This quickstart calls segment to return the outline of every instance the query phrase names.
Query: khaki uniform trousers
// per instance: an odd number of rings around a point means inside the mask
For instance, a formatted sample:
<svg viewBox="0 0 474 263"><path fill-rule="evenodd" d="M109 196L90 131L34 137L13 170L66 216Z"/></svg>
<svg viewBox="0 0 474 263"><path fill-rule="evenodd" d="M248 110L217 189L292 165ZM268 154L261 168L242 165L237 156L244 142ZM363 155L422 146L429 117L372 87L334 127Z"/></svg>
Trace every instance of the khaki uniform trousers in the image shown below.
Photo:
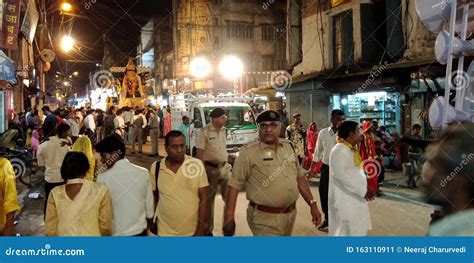
<svg viewBox="0 0 474 263"><path fill-rule="evenodd" d="M221 177L219 169L211 166L205 165L207 175L209 184L209 191L208 200L209 204L208 208L207 219L208 223L206 225L206 229L208 232L208 234L212 234L213 230L214 222L214 208L215 198L220 186L220 192L222 196L224 202L225 202L227 190L227 184L228 180Z"/></svg>
<svg viewBox="0 0 474 263"><path fill-rule="evenodd" d="M284 213L278 214L268 213L258 210L253 207L249 205L247 211L247 218L248 224L254 236L290 236L292 232L295 222L297 212L295 208L291 213Z"/></svg>

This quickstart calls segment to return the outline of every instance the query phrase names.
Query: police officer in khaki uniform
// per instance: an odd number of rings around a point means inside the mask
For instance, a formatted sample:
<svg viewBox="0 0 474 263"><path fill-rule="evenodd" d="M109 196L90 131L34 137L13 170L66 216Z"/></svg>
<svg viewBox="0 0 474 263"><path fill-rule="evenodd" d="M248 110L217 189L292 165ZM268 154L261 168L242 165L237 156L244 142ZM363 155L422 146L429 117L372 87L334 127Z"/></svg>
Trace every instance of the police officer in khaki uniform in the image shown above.
<svg viewBox="0 0 474 263"><path fill-rule="evenodd" d="M214 200L219 186L224 201L225 199L227 188L227 178L223 175L221 173L222 168L227 164L228 158L228 154L226 148L226 142L227 132L224 126L227 120L226 112L221 108L215 108L210 113L211 123L202 128L198 134L196 143L197 153L197 158L202 160L205 166L209 184L209 192L208 223L206 227L207 235L212 235L214 219Z"/></svg>
<svg viewBox="0 0 474 263"><path fill-rule="evenodd" d="M296 216L296 202L300 193L310 207L313 223L316 227L320 223L321 215L311 193L306 177L302 174L296 154L290 142L279 138L281 126L280 116L277 112L268 110L259 114L256 121L259 126L259 141L250 143L241 149L235 162L231 178L229 180L229 187L226 202L223 231L227 237L235 234L235 223L234 216L237 198L240 189L246 185L246 194L249 204L247 211L247 220L252 233L256 236L287 236L291 235Z"/></svg>

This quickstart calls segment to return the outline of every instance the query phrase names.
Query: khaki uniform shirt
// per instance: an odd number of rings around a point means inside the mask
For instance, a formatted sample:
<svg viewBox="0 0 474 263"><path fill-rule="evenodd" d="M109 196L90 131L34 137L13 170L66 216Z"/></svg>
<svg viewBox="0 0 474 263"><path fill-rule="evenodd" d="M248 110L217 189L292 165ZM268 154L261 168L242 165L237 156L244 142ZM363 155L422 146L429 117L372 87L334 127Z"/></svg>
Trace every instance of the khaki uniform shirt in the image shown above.
<svg viewBox="0 0 474 263"><path fill-rule="evenodd" d="M204 150L204 155L203 157L204 161L207 161L215 163L222 163L228 161L228 155L226 147L226 141L227 133L224 127L218 130L211 124L208 124L199 131L196 142L196 148Z"/></svg>
<svg viewBox="0 0 474 263"><path fill-rule="evenodd" d="M257 204L272 207L285 207L291 204L297 200L299 196L299 191L297 181L297 177L305 176L300 171L300 165L290 142L281 138L276 152L268 145L261 142L253 142L248 144L241 149L233 167L232 176L227 185L240 190L246 184L247 199Z"/></svg>

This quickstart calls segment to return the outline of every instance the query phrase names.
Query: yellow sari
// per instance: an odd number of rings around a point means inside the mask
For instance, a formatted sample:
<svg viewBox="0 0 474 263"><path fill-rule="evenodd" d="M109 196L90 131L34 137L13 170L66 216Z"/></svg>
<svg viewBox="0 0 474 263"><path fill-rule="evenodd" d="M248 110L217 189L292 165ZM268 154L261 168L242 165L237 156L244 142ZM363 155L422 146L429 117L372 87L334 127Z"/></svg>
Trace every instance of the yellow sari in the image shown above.
<svg viewBox="0 0 474 263"><path fill-rule="evenodd" d="M86 174L85 179L92 181L94 180L95 166L96 161L93 153L92 144L90 140L87 136L80 136L73 145L72 147L72 151L81 152L85 154L89 162L90 167L87 173Z"/></svg>

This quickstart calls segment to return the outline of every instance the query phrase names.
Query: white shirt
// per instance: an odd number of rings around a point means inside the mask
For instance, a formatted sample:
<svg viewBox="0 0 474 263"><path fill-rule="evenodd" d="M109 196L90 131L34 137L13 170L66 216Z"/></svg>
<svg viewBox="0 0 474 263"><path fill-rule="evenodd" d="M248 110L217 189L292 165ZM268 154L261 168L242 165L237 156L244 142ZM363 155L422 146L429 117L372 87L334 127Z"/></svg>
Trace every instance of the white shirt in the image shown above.
<svg viewBox="0 0 474 263"><path fill-rule="evenodd" d="M337 134L336 132L335 134L331 127L328 127L321 130L318 135L315 152L314 151L313 158L313 162L319 162L321 159L324 164L329 165L329 158L331 151L336 144L336 140Z"/></svg>
<svg viewBox="0 0 474 263"><path fill-rule="evenodd" d="M93 130L94 132L96 127L94 118L92 114L88 114L84 120L84 126L88 129L92 130L92 132Z"/></svg>
<svg viewBox="0 0 474 263"><path fill-rule="evenodd" d="M132 164L126 159L122 159L115 163L113 167L97 177L97 182L105 184L109 190L112 202L112 207L114 215L113 236L128 236L137 235L143 232L147 227L147 218L151 219L154 214L154 210L153 197L150 179L149 171L139 166Z"/></svg>
<svg viewBox="0 0 474 263"><path fill-rule="evenodd" d="M364 197L367 192L367 179L361 167L355 165L354 152L347 146L339 142L333 149L330 154L330 160L329 164L330 168L329 183L328 208L329 220L329 236L365 236L371 228L371 221L368 202Z"/></svg>
<svg viewBox="0 0 474 263"><path fill-rule="evenodd" d="M131 122L132 121L133 113L130 111L125 111L124 115L123 119L124 117L124 122L127 123Z"/></svg>
<svg viewBox="0 0 474 263"><path fill-rule="evenodd" d="M71 135L75 137L78 137L79 135L79 124L77 120L72 118L68 118L70 119L64 119L63 121L70 126L71 131Z"/></svg>
<svg viewBox="0 0 474 263"><path fill-rule="evenodd" d="M41 143L38 149L37 158L38 166L45 166L45 180L50 183L59 183L64 181L61 177L60 169L65 156L70 150L70 147L66 144L69 141L61 139L56 136L51 136L48 141Z"/></svg>
<svg viewBox="0 0 474 263"><path fill-rule="evenodd" d="M114 118L114 125L115 129L117 129L124 128L125 126L124 118L120 115L119 115Z"/></svg>

